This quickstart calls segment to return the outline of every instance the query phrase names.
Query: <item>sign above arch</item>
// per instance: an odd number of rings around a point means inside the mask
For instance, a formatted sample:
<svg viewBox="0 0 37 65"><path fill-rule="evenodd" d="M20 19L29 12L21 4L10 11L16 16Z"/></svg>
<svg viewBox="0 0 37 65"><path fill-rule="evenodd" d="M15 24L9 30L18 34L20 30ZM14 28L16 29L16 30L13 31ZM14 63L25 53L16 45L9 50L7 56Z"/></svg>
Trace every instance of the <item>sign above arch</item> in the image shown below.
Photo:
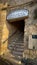
<svg viewBox="0 0 37 65"><path fill-rule="evenodd" d="M17 9L19 10L15 10L10 13L7 17L8 22L9 21L12 20L13 21L22 20L28 17L29 13L30 12L26 9Z"/></svg>

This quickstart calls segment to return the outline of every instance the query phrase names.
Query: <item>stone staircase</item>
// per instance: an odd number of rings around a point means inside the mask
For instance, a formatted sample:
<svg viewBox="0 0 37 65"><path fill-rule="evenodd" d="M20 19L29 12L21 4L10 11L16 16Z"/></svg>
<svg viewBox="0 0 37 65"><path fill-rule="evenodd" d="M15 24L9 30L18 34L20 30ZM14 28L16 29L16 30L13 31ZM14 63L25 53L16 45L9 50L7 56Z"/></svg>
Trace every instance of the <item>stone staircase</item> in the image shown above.
<svg viewBox="0 0 37 65"><path fill-rule="evenodd" d="M11 39L8 47L12 54L13 55L19 58L22 58L23 57L24 47L24 37L23 32L16 32L15 34Z"/></svg>

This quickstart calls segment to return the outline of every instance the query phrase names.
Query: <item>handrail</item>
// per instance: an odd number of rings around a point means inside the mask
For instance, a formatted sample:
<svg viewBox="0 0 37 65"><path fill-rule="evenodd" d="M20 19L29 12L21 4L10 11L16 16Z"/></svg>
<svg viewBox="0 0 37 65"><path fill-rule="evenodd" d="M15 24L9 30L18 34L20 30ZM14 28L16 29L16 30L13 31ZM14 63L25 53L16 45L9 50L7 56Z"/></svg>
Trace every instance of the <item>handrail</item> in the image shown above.
<svg viewBox="0 0 37 65"><path fill-rule="evenodd" d="M15 31L15 32L10 35L7 39L2 42L3 43L4 43L14 35L18 30ZM21 34L20 35L20 36L24 34L23 33ZM19 38L18 37L18 39L19 39ZM13 41L12 40L12 42L13 42Z"/></svg>
<svg viewBox="0 0 37 65"><path fill-rule="evenodd" d="M2 42L3 43L4 43L14 35L17 31L17 29L15 32L10 35L7 39Z"/></svg>

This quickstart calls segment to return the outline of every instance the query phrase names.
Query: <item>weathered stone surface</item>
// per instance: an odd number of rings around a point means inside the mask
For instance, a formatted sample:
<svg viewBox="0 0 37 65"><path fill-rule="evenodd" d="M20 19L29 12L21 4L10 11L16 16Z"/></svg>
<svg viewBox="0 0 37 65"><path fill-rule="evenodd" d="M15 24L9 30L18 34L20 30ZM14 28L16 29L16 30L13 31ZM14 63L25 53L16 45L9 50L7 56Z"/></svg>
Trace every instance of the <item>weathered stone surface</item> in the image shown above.
<svg viewBox="0 0 37 65"><path fill-rule="evenodd" d="M34 6L30 7L29 6L26 6L24 8L27 8L29 10L29 18L25 20L25 28L24 28L24 42L26 44L26 47L27 49L30 49L30 48L28 48L28 43L29 43L29 35L32 35L32 34L37 34L37 19L35 20L33 18L34 13L33 12L34 12L34 10L37 7L37 4L35 4ZM13 32L16 31L17 28L15 28L15 26L12 26L11 24L8 24L8 30L6 26L6 14L5 13L6 13L6 11L0 11L1 13L0 14L1 14L0 20L2 23L0 23L0 31L1 31L0 35L2 36L0 37L3 42L6 38L8 38L8 32L4 32L9 30L9 35ZM3 51L2 53L5 51L6 48L7 48L7 44L6 44L7 42L5 44L3 44L2 43L0 44L2 46L0 47L2 52ZM16 3L20 4L20 2L23 3L21 0L19 0L19 3L18 0L17 0L17 2L15 2L15 5ZM30 50L30 54L35 51L33 51L31 52L31 50ZM37 50L36 50L36 56L37 56ZM8 43L10 42L10 39ZM1 26L1 24L3 25ZM3 49L5 50L3 51ZM34 56L35 56L35 53ZM2 31L4 31L2 32ZM28 57L28 55L27 56ZM24 0L23 0L24 1ZM28 1L28 0L27 0ZM14 3L14 2L13 3ZM2 8L2 7L1 7ZM35 23L36 22L36 23ZM2 28L2 29L1 29ZM12 39L11 40L12 40ZM31 41L32 42L32 41ZM35 42L36 42L36 41ZM12 43L12 42L11 42ZM31 43L30 43L31 44ZM26 51L27 51L27 50ZM29 51L28 51L29 52Z"/></svg>
<svg viewBox="0 0 37 65"><path fill-rule="evenodd" d="M6 51L7 47L7 41L4 43L2 42L6 40L7 37L8 39L8 30L6 24L6 14L7 14L6 10L2 10L1 12L0 10L0 39L1 43L0 41L0 46L1 50L0 48L0 54L2 54ZM4 7L3 6L1 3L1 8L0 9ZM5 4L4 8L6 6Z"/></svg>

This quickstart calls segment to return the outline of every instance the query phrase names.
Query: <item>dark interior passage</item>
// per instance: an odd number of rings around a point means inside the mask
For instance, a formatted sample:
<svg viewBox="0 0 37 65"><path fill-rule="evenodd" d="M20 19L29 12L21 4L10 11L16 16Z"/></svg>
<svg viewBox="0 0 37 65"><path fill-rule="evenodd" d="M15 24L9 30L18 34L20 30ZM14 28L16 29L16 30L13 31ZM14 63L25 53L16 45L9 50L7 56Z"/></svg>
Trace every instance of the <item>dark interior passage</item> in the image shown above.
<svg viewBox="0 0 37 65"><path fill-rule="evenodd" d="M21 21L11 22L10 21L11 26L13 26L15 27L11 29L13 34L13 30L15 30L15 32L11 38L10 37L8 41L9 41L8 49L12 51L11 52L13 55L18 57L18 56L22 57L22 55L24 48L24 27L25 25L24 20L19 20ZM17 31L16 32L16 30L17 30ZM11 31L10 30L10 32L11 32Z"/></svg>
<svg viewBox="0 0 37 65"><path fill-rule="evenodd" d="M19 20L21 21L11 22L10 23L10 24L15 26L15 28L16 26L18 30L24 33L24 27L25 25L24 20Z"/></svg>
<svg viewBox="0 0 37 65"><path fill-rule="evenodd" d="M9 43L13 43L13 40L16 44L17 41L17 43L24 42L24 30L25 24L24 20L20 20L20 21L13 22L9 22L13 27L14 25L14 29L11 29L12 31L13 32L13 30L15 30L15 33L12 33L13 35L9 40ZM16 30L17 30L17 31L16 32Z"/></svg>

